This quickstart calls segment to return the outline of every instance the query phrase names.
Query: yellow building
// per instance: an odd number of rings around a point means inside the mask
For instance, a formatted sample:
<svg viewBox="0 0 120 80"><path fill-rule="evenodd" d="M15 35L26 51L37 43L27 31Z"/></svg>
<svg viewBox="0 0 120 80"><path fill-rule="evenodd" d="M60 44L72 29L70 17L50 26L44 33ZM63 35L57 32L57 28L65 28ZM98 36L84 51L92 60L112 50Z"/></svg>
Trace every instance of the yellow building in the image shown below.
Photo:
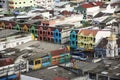
<svg viewBox="0 0 120 80"><path fill-rule="evenodd" d="M9 0L9 3L8 3L10 11L12 9L27 7L34 7L35 5L35 0Z"/></svg>
<svg viewBox="0 0 120 80"><path fill-rule="evenodd" d="M83 48L87 50L93 49L95 44L95 35L97 34L98 30L81 30L78 34L78 46L79 48Z"/></svg>

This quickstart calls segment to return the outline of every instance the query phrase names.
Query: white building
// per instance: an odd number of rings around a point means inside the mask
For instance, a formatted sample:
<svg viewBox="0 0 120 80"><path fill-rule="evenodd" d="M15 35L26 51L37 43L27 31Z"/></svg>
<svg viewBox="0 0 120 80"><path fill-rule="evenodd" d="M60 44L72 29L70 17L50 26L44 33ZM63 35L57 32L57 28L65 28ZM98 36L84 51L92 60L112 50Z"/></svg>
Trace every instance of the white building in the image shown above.
<svg viewBox="0 0 120 80"><path fill-rule="evenodd" d="M35 0L35 2L36 6L49 7L53 4L54 0Z"/></svg>
<svg viewBox="0 0 120 80"><path fill-rule="evenodd" d="M0 0L0 8L2 8L6 11L8 11L8 0Z"/></svg>
<svg viewBox="0 0 120 80"><path fill-rule="evenodd" d="M95 42L96 44L103 38L110 36L111 32L112 31L106 30L100 30L100 32L99 30L95 36Z"/></svg>
<svg viewBox="0 0 120 80"><path fill-rule="evenodd" d="M113 57L118 56L118 48L116 35L112 34L111 34L109 38L108 36L108 42L106 46L107 47L106 52L106 57Z"/></svg>
<svg viewBox="0 0 120 80"><path fill-rule="evenodd" d="M7 48L12 48L18 45L20 45L27 42L32 40L31 34L22 35L20 34L18 35L14 35L6 37L8 36L4 36L4 37L0 39L0 50L3 50Z"/></svg>
<svg viewBox="0 0 120 80"><path fill-rule="evenodd" d="M9 0L9 5L8 3L9 7L10 11L11 10L19 8L30 7L34 7L35 5L35 1L33 0Z"/></svg>
<svg viewBox="0 0 120 80"><path fill-rule="evenodd" d="M73 11L74 9L74 7L71 7L70 2L69 2L65 1L67 2L62 2L56 3L58 2L54 3L54 10L57 11L61 12L65 10L69 11Z"/></svg>

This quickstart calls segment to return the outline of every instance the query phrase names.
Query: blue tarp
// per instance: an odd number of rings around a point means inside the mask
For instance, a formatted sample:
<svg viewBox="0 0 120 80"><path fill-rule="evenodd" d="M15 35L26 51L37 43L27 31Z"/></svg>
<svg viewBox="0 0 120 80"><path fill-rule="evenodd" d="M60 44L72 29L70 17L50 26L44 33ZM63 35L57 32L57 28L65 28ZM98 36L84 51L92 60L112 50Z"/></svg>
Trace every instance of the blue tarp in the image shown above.
<svg viewBox="0 0 120 80"><path fill-rule="evenodd" d="M11 75L7 77L7 76L3 78L0 78L0 80L7 80L16 78L18 77L14 74L15 75Z"/></svg>

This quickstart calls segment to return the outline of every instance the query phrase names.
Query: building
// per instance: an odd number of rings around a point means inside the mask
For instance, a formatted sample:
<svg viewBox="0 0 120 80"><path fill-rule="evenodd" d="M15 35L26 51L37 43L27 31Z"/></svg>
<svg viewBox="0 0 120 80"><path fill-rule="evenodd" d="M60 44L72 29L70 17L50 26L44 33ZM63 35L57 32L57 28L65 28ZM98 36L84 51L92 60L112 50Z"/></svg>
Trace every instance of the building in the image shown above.
<svg viewBox="0 0 120 80"><path fill-rule="evenodd" d="M60 1L62 2L57 2L54 4L54 8L52 8L56 11L61 12L65 10L67 11L71 11L70 12L74 10L74 9L75 8L71 7L70 2L66 1L64 2Z"/></svg>
<svg viewBox="0 0 120 80"><path fill-rule="evenodd" d="M19 8L30 7L34 7L35 5L35 1L33 0L21 0L23 1L17 0L9 0L8 6L9 4L9 9L11 10Z"/></svg>
<svg viewBox="0 0 120 80"><path fill-rule="evenodd" d="M87 72L89 76L89 78L93 80L93 79L96 80L120 80L120 73L119 75L120 71L119 64L120 66L119 61L120 60L115 59L111 60L113 59L105 59L103 60L100 62L99 61L99 66L96 67L88 71Z"/></svg>
<svg viewBox="0 0 120 80"><path fill-rule="evenodd" d="M28 34L24 33L21 33L13 30L9 31L11 30L3 30L1 31L0 32L0 33L4 35L1 35L0 44L0 50L3 50L7 48L13 48L14 47L22 44L32 40L31 34L26 33Z"/></svg>
<svg viewBox="0 0 120 80"><path fill-rule="evenodd" d="M46 7L46 8L51 6L52 4L53 6L54 0L35 0L36 7L37 6L39 6Z"/></svg>
<svg viewBox="0 0 120 80"><path fill-rule="evenodd" d="M87 18L85 16L88 15L94 15L100 11L100 6L104 5L103 4L102 2L87 2L89 3L84 3L75 8L75 10L79 11L78 12L83 14L84 15L84 18L83 19Z"/></svg>
<svg viewBox="0 0 120 80"><path fill-rule="evenodd" d="M77 40L77 35L79 31L80 30L71 30L70 35L70 47L73 48L77 48L77 46L78 40L77 42L78 38Z"/></svg>
<svg viewBox="0 0 120 80"><path fill-rule="evenodd" d="M54 43L58 43L63 44L69 41L70 33L71 29L75 26L73 25L68 24L64 24L62 25L56 25L56 30L55 28L53 36L54 38Z"/></svg>
<svg viewBox="0 0 120 80"><path fill-rule="evenodd" d="M22 70L26 68L25 64L26 66L26 64L23 63L25 62L15 63L14 62L13 58L2 57L1 59L0 57L0 64L1 62L0 67L0 80L20 80L20 75L22 71ZM0 55L1 55L1 54L0 53Z"/></svg>
<svg viewBox="0 0 120 80"><path fill-rule="evenodd" d="M0 8L5 9L3 10L8 11L8 0L0 0Z"/></svg>
<svg viewBox="0 0 120 80"><path fill-rule="evenodd" d="M84 30L85 29L81 30L82 31L78 32L78 38L77 36L78 42L78 44L77 44L79 48L82 48L87 50L91 49L95 48L94 47L102 38L110 36L111 32L110 31L102 30L92 30L86 29Z"/></svg>
<svg viewBox="0 0 120 80"><path fill-rule="evenodd" d="M119 6L120 2L118 1L119 2L115 2L108 4L109 5L105 8L107 9L102 12L106 13L110 13L114 14L115 11L118 7L119 9Z"/></svg>
<svg viewBox="0 0 120 80"><path fill-rule="evenodd" d="M118 47L116 35L112 34L111 33L110 37L107 38L108 42L106 46L106 57L117 57L118 55Z"/></svg>
<svg viewBox="0 0 120 80"><path fill-rule="evenodd" d="M120 54L120 39L118 36L117 39L118 37L117 41L115 35L112 34L109 38L104 38L96 45L94 49L95 51L95 57L99 57L97 58L104 57L108 56L106 57L111 56L113 55L114 56L117 55L113 53L112 49L113 50L115 50L114 52L117 52L115 53ZM112 55L108 54L111 52L112 52ZM116 50L114 49L117 49L118 47L118 50ZM109 40L112 39L111 41ZM111 44L112 43L114 44ZM109 46L109 44L110 44L110 45ZM113 47L114 47L114 48L113 49Z"/></svg>

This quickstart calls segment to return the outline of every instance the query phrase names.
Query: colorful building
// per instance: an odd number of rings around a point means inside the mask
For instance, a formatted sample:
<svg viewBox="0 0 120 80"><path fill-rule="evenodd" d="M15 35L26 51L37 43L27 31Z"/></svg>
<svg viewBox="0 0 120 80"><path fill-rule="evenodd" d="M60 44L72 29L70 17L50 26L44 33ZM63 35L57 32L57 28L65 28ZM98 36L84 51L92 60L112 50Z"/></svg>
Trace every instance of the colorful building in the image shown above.
<svg viewBox="0 0 120 80"><path fill-rule="evenodd" d="M63 25L57 25L55 28L53 35L54 39L54 43L58 43L63 44L69 41L70 34L71 28L72 30L73 25L65 24Z"/></svg>
<svg viewBox="0 0 120 80"><path fill-rule="evenodd" d="M79 48L83 48L87 50L89 50L93 49L98 42L104 37L106 37L110 36L111 32L110 31L102 30L96 30L84 29L86 30L81 30L78 34L78 44L77 44Z"/></svg>
<svg viewBox="0 0 120 80"><path fill-rule="evenodd" d="M52 65L56 65L61 63L65 63L69 62L70 58L70 54L68 50L65 48L60 49L51 51L50 50L51 58L51 63Z"/></svg>
<svg viewBox="0 0 120 80"><path fill-rule="evenodd" d="M19 8L28 7L34 7L35 5L35 1L33 0L9 0L8 6L9 4L9 9L11 10Z"/></svg>
<svg viewBox="0 0 120 80"><path fill-rule="evenodd" d="M70 35L70 47L72 48L76 48L77 46L78 41L77 40L77 35L79 31L80 30L71 30Z"/></svg>

